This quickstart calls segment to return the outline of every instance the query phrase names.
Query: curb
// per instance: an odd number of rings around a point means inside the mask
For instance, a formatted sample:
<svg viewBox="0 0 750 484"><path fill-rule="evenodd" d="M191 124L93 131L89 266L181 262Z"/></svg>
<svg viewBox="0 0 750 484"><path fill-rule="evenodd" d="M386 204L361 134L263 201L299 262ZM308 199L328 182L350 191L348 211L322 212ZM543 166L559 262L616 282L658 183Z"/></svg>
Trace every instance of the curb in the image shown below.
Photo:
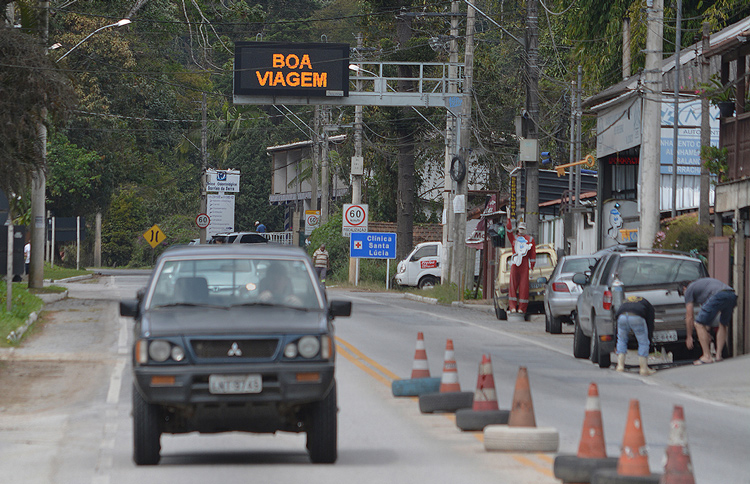
<svg viewBox="0 0 750 484"><path fill-rule="evenodd" d="M467 304L459 301L455 301L451 303L452 306L466 309L470 309L489 313L494 315L494 307L489 305L481 304Z"/></svg>
<svg viewBox="0 0 750 484"><path fill-rule="evenodd" d="M16 343L21 339L23 335L38 318L37 312L32 312L26 322L16 330L9 333L7 339L9 342ZM51 294L36 294L42 300L44 305L67 298L68 294L67 289L64 292Z"/></svg>
<svg viewBox="0 0 750 484"><path fill-rule="evenodd" d="M417 295L409 293L405 293L404 298L430 304L437 304L438 300L435 298L431 298Z"/></svg>
<svg viewBox="0 0 750 484"><path fill-rule="evenodd" d="M74 276L67 278L55 280L51 279L45 281L51 284L56 283L64 283L75 282L89 279L93 278L95 274L86 274L84 275Z"/></svg>

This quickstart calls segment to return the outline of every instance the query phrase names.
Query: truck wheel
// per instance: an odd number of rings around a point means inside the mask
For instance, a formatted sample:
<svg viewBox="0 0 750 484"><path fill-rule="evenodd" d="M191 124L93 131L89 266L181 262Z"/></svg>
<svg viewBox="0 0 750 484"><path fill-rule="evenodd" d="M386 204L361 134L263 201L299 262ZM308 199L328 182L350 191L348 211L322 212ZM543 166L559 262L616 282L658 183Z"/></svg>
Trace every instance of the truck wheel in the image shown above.
<svg viewBox="0 0 750 484"><path fill-rule="evenodd" d="M311 461L314 463L334 463L337 458L337 406L336 385L335 381L332 387L328 394L322 401L311 404L310 409L310 427L307 431L307 447Z"/></svg>
<svg viewBox="0 0 750 484"><path fill-rule="evenodd" d="M429 276L425 276L421 279L420 280L418 284L419 289L426 289L433 288L437 283L437 279L436 277L427 275Z"/></svg>
<svg viewBox="0 0 750 484"><path fill-rule="evenodd" d="M501 308L500 307L498 302L497 297L493 297L493 301L494 305L495 313L498 320L507 320L507 315L506 311Z"/></svg>
<svg viewBox="0 0 750 484"><path fill-rule="evenodd" d="M573 354L575 358L584 359L590 357L590 338L585 335L582 330L577 315L576 315L574 327Z"/></svg>
<svg viewBox="0 0 750 484"><path fill-rule="evenodd" d="M161 433L159 425L159 406L147 403L134 385L132 390L133 418L133 459L136 465L157 465L160 459L160 437Z"/></svg>
<svg viewBox="0 0 750 484"><path fill-rule="evenodd" d="M609 368L611 365L611 358L609 353L603 353L603 352L599 343L600 343L598 332L595 325L592 338L592 349L591 360L601 368Z"/></svg>

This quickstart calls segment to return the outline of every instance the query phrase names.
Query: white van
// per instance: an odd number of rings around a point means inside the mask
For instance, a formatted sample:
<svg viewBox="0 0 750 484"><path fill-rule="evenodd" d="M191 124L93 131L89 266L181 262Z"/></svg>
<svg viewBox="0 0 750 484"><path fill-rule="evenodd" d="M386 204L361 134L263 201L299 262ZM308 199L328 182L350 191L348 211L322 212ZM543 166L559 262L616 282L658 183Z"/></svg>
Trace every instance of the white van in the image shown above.
<svg viewBox="0 0 750 484"><path fill-rule="evenodd" d="M442 242L424 242L416 246L406 259L399 262L397 268L397 273L395 277L397 284L404 286L416 286L420 288L432 287L440 282L441 276L440 257L441 259L442 246Z"/></svg>

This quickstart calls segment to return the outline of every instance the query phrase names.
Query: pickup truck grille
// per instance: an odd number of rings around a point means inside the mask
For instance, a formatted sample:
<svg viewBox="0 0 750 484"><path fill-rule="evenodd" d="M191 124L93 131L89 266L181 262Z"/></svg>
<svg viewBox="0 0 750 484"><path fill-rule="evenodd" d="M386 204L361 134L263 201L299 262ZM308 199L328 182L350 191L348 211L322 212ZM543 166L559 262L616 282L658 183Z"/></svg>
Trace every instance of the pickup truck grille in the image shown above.
<svg viewBox="0 0 750 484"><path fill-rule="evenodd" d="M193 350L197 358L215 358L260 359L268 359L273 357L277 350L279 343L277 338L269 339L195 339L190 342Z"/></svg>

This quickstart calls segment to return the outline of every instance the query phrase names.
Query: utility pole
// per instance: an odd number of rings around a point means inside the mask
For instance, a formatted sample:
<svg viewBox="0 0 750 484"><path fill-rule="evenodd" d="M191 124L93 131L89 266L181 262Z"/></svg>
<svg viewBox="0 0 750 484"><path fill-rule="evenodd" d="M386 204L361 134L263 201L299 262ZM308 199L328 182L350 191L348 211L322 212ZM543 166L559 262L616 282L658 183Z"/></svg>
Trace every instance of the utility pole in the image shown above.
<svg viewBox="0 0 750 484"><path fill-rule="evenodd" d="M320 149L320 106L316 105L314 108L314 113L312 141L311 166L311 180L310 178L311 193L310 210L318 210L318 200L317 196L318 192L318 173ZM304 217L304 212L299 216Z"/></svg>
<svg viewBox="0 0 750 484"><path fill-rule="evenodd" d="M441 255L441 281L446 282L453 282L451 278L451 270L454 247L453 230L454 223L452 214L453 192L453 182L450 176L451 162L454 155L457 151L456 146L456 129L457 125L455 115L447 109L446 120L445 153L444 170L444 187L443 194L444 200L443 241L443 251ZM451 19L449 63L449 94L453 96L457 93L458 63L458 48L459 0L453 0L451 4L452 15Z"/></svg>
<svg viewBox="0 0 750 484"><path fill-rule="evenodd" d="M362 127L363 121L363 106L355 105L355 131L354 135L355 147L355 152L351 162L352 190L352 204L357 204L361 203L361 187L363 172L363 154L362 143L363 131ZM358 258L349 258L349 284L357 284L357 268ZM356 60L360 63L362 59L363 39L361 31L357 36L357 43ZM358 92L362 90L362 82L359 78L356 82L356 88Z"/></svg>
<svg viewBox="0 0 750 484"><path fill-rule="evenodd" d="M321 201L320 205L321 209L320 224L325 224L328 220L330 189L329 162L328 158L329 152L329 145L328 130L330 123L330 106L324 106L322 111L323 119L323 136L321 148Z"/></svg>
<svg viewBox="0 0 750 484"><path fill-rule="evenodd" d="M647 0L648 29L646 47L646 60L644 74L645 79L642 116L642 141L640 157L640 169L639 202L641 210L641 222L638 238L638 248L652 248L655 238L660 226L660 148L662 77L663 21L663 0Z"/></svg>
<svg viewBox="0 0 750 484"><path fill-rule="evenodd" d="M527 130L525 138L531 140L538 140L538 124L539 119L538 92L539 71L537 63L538 55L538 0L528 0L527 5L526 45L527 67L527 80L526 107L529 117L526 126ZM525 162L526 174L526 198L525 217L528 233L539 239L539 177L538 152L534 162Z"/></svg>
<svg viewBox="0 0 750 484"><path fill-rule="evenodd" d="M673 128L673 150L672 173L672 203L671 216L674 218L677 214L677 171L678 149L679 108L680 82L680 62L681 40L682 0L677 0L676 29L675 52L674 87L674 105Z"/></svg>
<svg viewBox="0 0 750 484"><path fill-rule="evenodd" d="M201 162L202 166L201 173L200 213L207 213L207 129L207 97L205 92L202 93L201 114ZM207 232L205 227L202 227L199 234L200 238L200 244L206 244Z"/></svg>
<svg viewBox="0 0 750 484"><path fill-rule="evenodd" d="M43 288L44 267L45 217L46 175L45 176L46 158L47 130L44 122L47 112L44 108L40 114L40 119L37 123L38 138L37 143L42 168L34 173L32 177L31 198L31 234L30 241L31 247L29 276L28 283L29 288ZM46 50L48 43L49 15L49 1L43 0L39 2L39 18L41 48Z"/></svg>
<svg viewBox="0 0 750 484"><path fill-rule="evenodd" d="M700 187L699 210L699 225L708 225L710 222L709 203L710 183L709 172L703 162L701 162ZM710 23L703 23L702 28L701 76L701 83L708 83L709 79L710 63L705 56L710 46ZM709 101L707 97L703 97L701 101L701 146L709 146L711 139ZM715 223L718 223L718 216Z"/></svg>
<svg viewBox="0 0 750 484"><path fill-rule="evenodd" d="M451 269L451 281L457 284L459 288L459 298L462 299L463 289L468 285L468 281L473 281L474 267L473 263L468 267L466 253L466 211L468 192L468 182L469 176L468 167L471 150L471 136L472 128L471 117L474 44L475 10L472 6L468 6L467 11L464 79L463 90L464 94L460 122L460 145L459 156L467 168L464 178L456 183L456 195L453 209L455 226L453 231L454 237L453 263Z"/></svg>

